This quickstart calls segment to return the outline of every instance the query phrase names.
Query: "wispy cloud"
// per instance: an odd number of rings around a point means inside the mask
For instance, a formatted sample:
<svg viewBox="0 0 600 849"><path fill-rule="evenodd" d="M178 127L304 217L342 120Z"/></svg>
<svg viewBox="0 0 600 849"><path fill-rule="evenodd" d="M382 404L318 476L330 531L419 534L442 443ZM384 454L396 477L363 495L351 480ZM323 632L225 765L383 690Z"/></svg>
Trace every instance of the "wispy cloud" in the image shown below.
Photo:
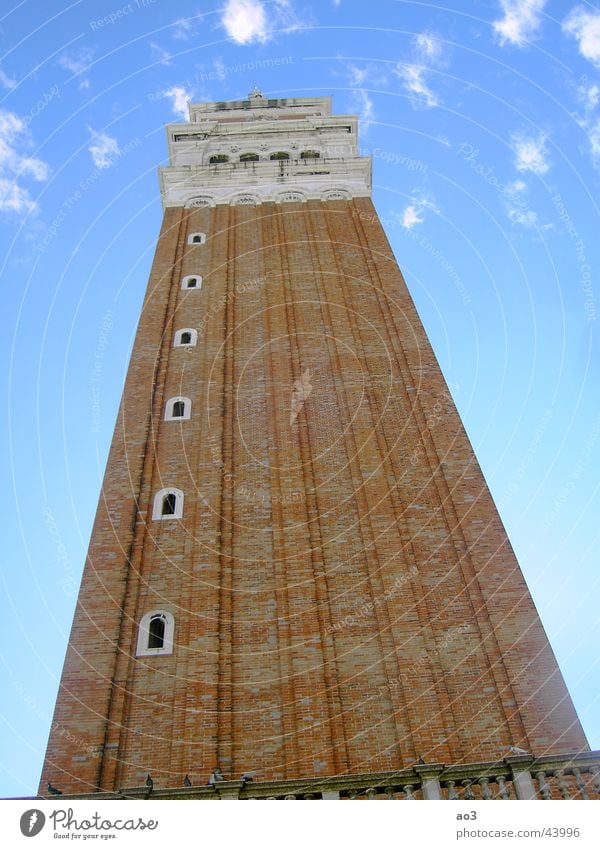
<svg viewBox="0 0 600 849"><path fill-rule="evenodd" d="M548 172L550 166L546 149L546 138L543 134L536 137L529 137L518 132L511 137L511 145L514 155L514 160L517 170L521 172L531 172L539 176Z"/></svg>
<svg viewBox="0 0 600 849"><path fill-rule="evenodd" d="M172 110L176 116L184 120L189 120L188 102L192 100L192 92L181 85L175 85L161 92L161 96L171 100Z"/></svg>
<svg viewBox="0 0 600 849"><path fill-rule="evenodd" d="M435 34L428 31L425 31L416 35L413 41L413 47L411 61L398 63L395 70L396 74L401 81L403 88L408 92L411 104L415 109L432 108L438 106L441 102L439 97L432 89L429 80L430 70L444 67L447 63L447 59L444 54L443 43Z"/></svg>
<svg viewBox="0 0 600 849"><path fill-rule="evenodd" d="M94 51L89 48L81 48L78 50L69 52L61 55L58 60L59 65L72 73L76 77L80 77L79 82L80 88L89 88L90 83L85 74L88 70L94 55Z"/></svg>
<svg viewBox="0 0 600 849"><path fill-rule="evenodd" d="M24 119L12 112L0 109L0 211L21 214L39 210L36 201L31 198L28 188L22 184L22 180L29 178L39 182L47 181L49 174L49 166L39 158L29 155L28 151L33 145Z"/></svg>
<svg viewBox="0 0 600 849"><path fill-rule="evenodd" d="M150 47L156 55L159 62L164 65L168 66L172 65L171 59L171 55L166 49L159 45L153 42L150 42Z"/></svg>
<svg viewBox="0 0 600 849"><path fill-rule="evenodd" d="M359 115L361 123L361 130L363 133L367 132L369 126L373 121L375 117L374 106L373 102L368 92L364 89L358 89L352 92L351 99L351 109Z"/></svg>
<svg viewBox="0 0 600 849"><path fill-rule="evenodd" d="M505 14L502 18L493 22L493 28L501 45L510 44L521 47L531 40L536 34L541 24L543 10L548 0L500 0L501 11Z"/></svg>
<svg viewBox="0 0 600 849"><path fill-rule="evenodd" d="M563 31L577 40L580 54L595 65L600 68L600 12L591 10L582 6L578 6L572 10L562 24Z"/></svg>
<svg viewBox="0 0 600 849"><path fill-rule="evenodd" d="M117 140L105 132L97 132L90 127L88 127L91 137L91 143L88 149L91 155L95 167L104 170L112 165L119 153L119 146Z"/></svg>
<svg viewBox="0 0 600 849"><path fill-rule="evenodd" d="M14 79L10 77L0 68L0 85L9 90L15 88L17 83Z"/></svg>
<svg viewBox="0 0 600 849"><path fill-rule="evenodd" d="M413 64L399 64L397 67L397 74L401 80L404 88L411 96L411 101L413 105L430 108L438 106L440 102L438 97L428 85L426 76L427 72L425 68L421 66Z"/></svg>
<svg viewBox="0 0 600 849"><path fill-rule="evenodd" d="M528 228L537 226L538 217L535 211L531 210L525 197L527 193L527 186L525 182L521 180L517 180L507 184L504 194L505 200L504 204L506 213L511 223Z"/></svg>
<svg viewBox="0 0 600 849"><path fill-rule="evenodd" d="M177 20L173 25L172 37L178 40L187 40L195 34L196 30L196 20L193 18L183 18Z"/></svg>
<svg viewBox="0 0 600 849"><path fill-rule="evenodd" d="M224 7L221 22L229 37L237 44L245 45L255 42L264 43L272 38L278 30L288 32L301 28L307 24L297 17L290 0L274 0L268 6L268 11L263 0L227 0Z"/></svg>

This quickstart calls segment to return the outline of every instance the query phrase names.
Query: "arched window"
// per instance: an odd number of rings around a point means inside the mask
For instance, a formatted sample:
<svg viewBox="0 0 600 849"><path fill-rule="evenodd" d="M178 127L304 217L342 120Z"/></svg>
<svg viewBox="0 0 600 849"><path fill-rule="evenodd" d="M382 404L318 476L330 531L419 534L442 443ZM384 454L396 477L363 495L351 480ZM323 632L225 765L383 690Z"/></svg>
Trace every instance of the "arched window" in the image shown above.
<svg viewBox="0 0 600 849"><path fill-rule="evenodd" d="M320 158L320 152L315 150L306 150L301 152L300 157L302 159L313 159Z"/></svg>
<svg viewBox="0 0 600 849"><path fill-rule="evenodd" d="M240 155L240 162L254 162L259 161L259 155L256 153L245 153Z"/></svg>
<svg viewBox="0 0 600 849"><path fill-rule="evenodd" d="M206 234L198 232L196 233L191 233L188 237L188 244L200 245L206 243Z"/></svg>
<svg viewBox="0 0 600 849"><path fill-rule="evenodd" d="M225 163L229 161L229 156L225 154L216 154L210 156L209 160L209 164L216 164Z"/></svg>
<svg viewBox="0 0 600 849"><path fill-rule="evenodd" d="M280 151L273 153L270 155L270 159L273 160L288 160L290 157L289 153L281 151Z"/></svg>
<svg viewBox="0 0 600 849"><path fill-rule="evenodd" d="M139 626L136 656L148 656L160 654L172 654L173 650L174 626L174 618L168 611L158 610L144 615Z"/></svg>
<svg viewBox="0 0 600 849"><path fill-rule="evenodd" d="M200 289L202 285L202 277L199 275L188 275L184 277L183 276L181 285L182 289Z"/></svg>
<svg viewBox="0 0 600 849"><path fill-rule="evenodd" d="M149 632L148 645L148 649L161 649L164 647L165 625L165 621L163 616L157 615L151 618L149 625L148 634Z"/></svg>
<svg viewBox="0 0 600 849"><path fill-rule="evenodd" d="M165 421L180 420L189 420L191 416L191 402L189 398L182 396L178 396L168 400L166 404L165 415Z"/></svg>
<svg viewBox="0 0 600 849"><path fill-rule="evenodd" d="M183 508L184 496L181 490L174 488L166 488L159 491L154 498L152 520L173 519L180 519L183 515Z"/></svg>
<svg viewBox="0 0 600 849"><path fill-rule="evenodd" d="M174 337L174 347L194 347L197 343L197 331L192 328L182 328L184 329L177 330Z"/></svg>

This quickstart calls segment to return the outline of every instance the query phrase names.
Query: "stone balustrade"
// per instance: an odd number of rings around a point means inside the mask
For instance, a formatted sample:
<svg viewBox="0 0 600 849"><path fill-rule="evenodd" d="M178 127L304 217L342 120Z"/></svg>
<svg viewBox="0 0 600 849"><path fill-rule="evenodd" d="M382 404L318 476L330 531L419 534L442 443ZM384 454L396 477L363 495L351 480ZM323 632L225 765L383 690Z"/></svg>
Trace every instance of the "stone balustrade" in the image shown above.
<svg viewBox="0 0 600 849"><path fill-rule="evenodd" d="M370 800L388 799L409 800L461 800L465 801L519 799L600 799L600 751L535 758L529 755L510 756L500 761L464 764L449 766L442 764L419 764L399 771L268 782L250 781L221 781L214 785L183 787L162 787L156 779L151 790L146 786L126 788L114 793L94 793L59 797L63 799L196 799L218 800L225 799L250 800L254 799L301 800L309 799Z"/></svg>

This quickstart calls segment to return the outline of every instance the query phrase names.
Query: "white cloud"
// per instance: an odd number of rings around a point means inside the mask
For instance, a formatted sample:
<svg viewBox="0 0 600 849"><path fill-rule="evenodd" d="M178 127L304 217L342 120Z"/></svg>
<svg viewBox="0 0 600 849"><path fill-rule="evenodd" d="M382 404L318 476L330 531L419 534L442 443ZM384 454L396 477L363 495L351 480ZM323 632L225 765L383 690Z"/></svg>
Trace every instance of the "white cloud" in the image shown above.
<svg viewBox="0 0 600 849"><path fill-rule="evenodd" d="M434 35L428 32L424 32L417 35L415 39L415 43L418 50L422 55L431 58L436 58L442 55L442 42Z"/></svg>
<svg viewBox="0 0 600 849"><path fill-rule="evenodd" d="M564 31L575 38L579 44L579 51L582 56L600 68L600 12L589 10L582 6L577 6L564 21L562 26Z"/></svg>
<svg viewBox="0 0 600 849"><path fill-rule="evenodd" d="M100 169L106 169L112 165L115 157L119 155L119 148L117 140L104 132L97 133L91 127L87 127L92 137L92 142L88 148L95 166Z"/></svg>
<svg viewBox="0 0 600 849"><path fill-rule="evenodd" d="M79 48L81 49L68 53L64 53L58 60L59 65L69 71L75 76L81 77L80 82L80 88L89 88L89 80L82 75L88 70L93 57L94 51L89 48Z"/></svg>
<svg viewBox="0 0 600 849"><path fill-rule="evenodd" d="M361 123L361 132L366 132L369 124L373 122L375 115L373 102L366 90L361 88L356 90L352 93L351 104L351 109L359 115Z"/></svg>
<svg viewBox="0 0 600 849"><path fill-rule="evenodd" d="M507 214L511 222L526 227L533 227L537 225L537 215L532 209L524 209L518 205L509 201L506 205Z"/></svg>
<svg viewBox="0 0 600 849"><path fill-rule="evenodd" d="M587 130L588 139L589 139L592 156L596 162L600 163L600 118L597 118L589 127Z"/></svg>
<svg viewBox="0 0 600 849"><path fill-rule="evenodd" d="M419 216L418 208L414 205L410 205L405 208L402 217L402 226L406 229L412 229L417 224L422 223L424 219Z"/></svg>
<svg viewBox="0 0 600 849"><path fill-rule="evenodd" d="M160 96L171 99L172 105L172 110L175 115L186 121L189 119L188 103L192 98L192 93L183 86L176 85L162 92Z"/></svg>
<svg viewBox="0 0 600 849"><path fill-rule="evenodd" d="M396 73L402 82L404 89L410 93L412 105L431 108L439 105L439 100L437 96L430 88L426 80L426 69L420 66L413 64L397 64Z"/></svg>
<svg viewBox="0 0 600 849"><path fill-rule="evenodd" d="M430 86L429 77L432 68L443 68L449 63L444 53L442 41L433 33L425 31L416 35L413 40L412 60L408 62L399 62L395 69L395 73L401 81L404 88L409 94L411 104L415 109L432 108L440 104L440 99Z"/></svg>
<svg viewBox="0 0 600 849"><path fill-rule="evenodd" d="M31 147L32 143L25 120L14 113L6 110L0 110L0 211L23 213L37 211L37 203L30 197L29 190L20 182L24 177L40 182L47 180L49 175L48 165L38 158L27 154L27 150Z"/></svg>
<svg viewBox="0 0 600 849"><path fill-rule="evenodd" d="M526 172L530 171L540 176L548 172L550 165L547 158L547 152L545 148L546 137L542 134L536 138L528 137L521 134L514 134L511 139L513 152L515 157L515 165L518 171L522 172Z"/></svg>
<svg viewBox="0 0 600 849"><path fill-rule="evenodd" d="M541 23L541 16L547 0L500 0L500 4L504 17L492 23L501 45L508 43L518 46L524 46L536 33Z"/></svg>
<svg viewBox="0 0 600 849"><path fill-rule="evenodd" d="M306 26L306 22L301 21L296 15L290 0L274 0L268 6L268 13L263 0L227 0L222 14L221 23L230 38L237 44L248 44L254 42L264 43L273 37L277 31L291 32Z"/></svg>
<svg viewBox="0 0 600 849"><path fill-rule="evenodd" d="M589 85L583 84L577 88L577 92L579 99L584 105L586 111L592 111L597 107L600 102L600 86L594 83Z"/></svg>
<svg viewBox="0 0 600 849"><path fill-rule="evenodd" d="M222 17L222 24L230 38L238 44L246 44L254 41L265 42L267 38L267 17L263 4L257 0L227 0Z"/></svg>
<svg viewBox="0 0 600 849"><path fill-rule="evenodd" d="M408 230L424 221L423 213L427 209L437 213L439 210L432 195L428 194L420 194L413 197L412 201L404 210L400 219L401 226Z"/></svg>
<svg viewBox="0 0 600 849"><path fill-rule="evenodd" d="M15 88L17 83L14 79L9 77L1 68L0 70L0 85L9 90Z"/></svg>

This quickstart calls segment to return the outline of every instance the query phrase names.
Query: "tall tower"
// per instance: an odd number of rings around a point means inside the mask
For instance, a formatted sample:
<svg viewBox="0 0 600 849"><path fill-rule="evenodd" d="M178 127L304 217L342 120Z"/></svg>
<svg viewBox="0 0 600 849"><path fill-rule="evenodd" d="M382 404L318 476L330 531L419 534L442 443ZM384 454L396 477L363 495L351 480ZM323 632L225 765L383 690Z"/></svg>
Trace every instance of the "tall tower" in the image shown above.
<svg viewBox="0 0 600 849"><path fill-rule="evenodd" d="M493 502L370 198L371 161L357 150L357 118L331 115L331 98L266 99L257 89L244 101L190 104L190 122L167 126L170 165L160 170L164 217L121 403L74 620L42 777L69 795L140 786L151 772L155 788L180 787L184 776L203 785L217 764L227 780L251 770L257 783L403 770L420 761L452 765L498 761L515 745L538 757L587 752L587 742Z"/></svg>

